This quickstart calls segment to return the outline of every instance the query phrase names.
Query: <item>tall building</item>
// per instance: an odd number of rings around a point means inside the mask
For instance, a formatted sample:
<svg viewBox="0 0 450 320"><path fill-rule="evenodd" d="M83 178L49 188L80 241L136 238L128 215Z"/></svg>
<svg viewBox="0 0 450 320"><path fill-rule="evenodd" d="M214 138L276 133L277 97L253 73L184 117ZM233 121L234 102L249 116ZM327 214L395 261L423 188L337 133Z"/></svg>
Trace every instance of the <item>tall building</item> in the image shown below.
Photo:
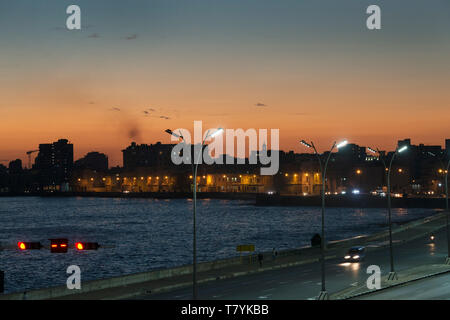
<svg viewBox="0 0 450 320"><path fill-rule="evenodd" d="M16 160L10 162L9 165L9 173L12 174L18 174L22 172L22 161L20 159L16 159Z"/></svg>
<svg viewBox="0 0 450 320"><path fill-rule="evenodd" d="M97 152L90 152L87 154L82 158L74 162L74 168L81 169L90 169L95 171L104 172L108 170L108 158L105 154Z"/></svg>
<svg viewBox="0 0 450 320"><path fill-rule="evenodd" d="M361 162L366 160L367 153L366 152L366 147L360 147L359 145L353 144L347 144L338 150L338 154L340 159L353 162Z"/></svg>
<svg viewBox="0 0 450 320"><path fill-rule="evenodd" d="M67 139L61 139L56 142L48 144L40 144L38 156L36 158L35 163L36 169L38 169L40 173L40 181L42 186L59 185L70 180L70 176L73 166L73 144L70 144Z"/></svg>
<svg viewBox="0 0 450 320"><path fill-rule="evenodd" d="M445 149L448 157L450 157L450 139L446 139L445 142Z"/></svg>
<svg viewBox="0 0 450 320"><path fill-rule="evenodd" d="M409 147L407 148L411 147L411 140L409 137L408 139L400 140L398 140L398 147L399 149L405 146Z"/></svg>

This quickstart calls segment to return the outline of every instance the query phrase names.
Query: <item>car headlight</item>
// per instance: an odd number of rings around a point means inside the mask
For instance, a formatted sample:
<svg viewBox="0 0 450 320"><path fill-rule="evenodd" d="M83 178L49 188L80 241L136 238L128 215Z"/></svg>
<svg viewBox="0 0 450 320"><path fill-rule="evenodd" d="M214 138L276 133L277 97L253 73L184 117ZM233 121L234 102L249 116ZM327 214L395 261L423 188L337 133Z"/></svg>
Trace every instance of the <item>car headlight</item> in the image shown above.
<svg viewBox="0 0 450 320"><path fill-rule="evenodd" d="M352 258L351 257L350 255L347 255L343 258L348 259Z"/></svg>
<svg viewBox="0 0 450 320"><path fill-rule="evenodd" d="M359 255L355 255L354 257L353 255L353 259L358 259L361 257Z"/></svg>

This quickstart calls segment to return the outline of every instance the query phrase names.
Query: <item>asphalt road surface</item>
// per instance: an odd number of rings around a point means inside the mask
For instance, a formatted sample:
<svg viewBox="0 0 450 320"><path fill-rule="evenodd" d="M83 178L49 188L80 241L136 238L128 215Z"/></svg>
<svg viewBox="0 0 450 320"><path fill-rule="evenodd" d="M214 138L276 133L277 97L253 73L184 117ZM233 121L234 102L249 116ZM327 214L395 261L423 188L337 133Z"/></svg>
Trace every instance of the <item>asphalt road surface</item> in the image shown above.
<svg viewBox="0 0 450 320"><path fill-rule="evenodd" d="M264 272L228 279L205 283L198 286L198 298L206 300L254 300L261 299L278 300L315 299L321 289L321 266L319 262ZM344 263L343 258L330 259L326 261L326 288L329 294L366 282L369 275L366 270L369 265L377 265L381 268L382 276L390 271L389 246L367 252L365 261L357 263ZM426 264L433 264L443 263L447 255L447 244L445 229L435 234L436 238L433 244L428 237L423 237L404 244L394 243L394 262L395 270L401 274L401 270ZM140 296L135 299L179 300L192 299L192 286L163 293ZM450 285L441 286L440 294L450 293Z"/></svg>
<svg viewBox="0 0 450 320"><path fill-rule="evenodd" d="M375 293L359 297L358 300L446 300L450 299L450 274L448 273L438 276L436 276L421 280L414 281L407 284L385 290Z"/></svg>

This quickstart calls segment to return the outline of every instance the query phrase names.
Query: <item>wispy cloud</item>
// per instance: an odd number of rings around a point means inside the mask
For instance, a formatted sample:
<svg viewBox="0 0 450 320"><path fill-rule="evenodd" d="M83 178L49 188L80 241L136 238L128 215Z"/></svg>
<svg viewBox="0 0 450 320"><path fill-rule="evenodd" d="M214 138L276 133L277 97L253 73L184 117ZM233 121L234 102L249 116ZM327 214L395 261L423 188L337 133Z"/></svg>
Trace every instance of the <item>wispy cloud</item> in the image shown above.
<svg viewBox="0 0 450 320"><path fill-rule="evenodd" d="M125 39L127 40L132 40L137 39L138 35L137 34L133 34L129 36L126 36Z"/></svg>
<svg viewBox="0 0 450 320"><path fill-rule="evenodd" d="M155 109L151 108L149 108L143 111L143 113L147 115L148 115L152 112L155 112Z"/></svg>

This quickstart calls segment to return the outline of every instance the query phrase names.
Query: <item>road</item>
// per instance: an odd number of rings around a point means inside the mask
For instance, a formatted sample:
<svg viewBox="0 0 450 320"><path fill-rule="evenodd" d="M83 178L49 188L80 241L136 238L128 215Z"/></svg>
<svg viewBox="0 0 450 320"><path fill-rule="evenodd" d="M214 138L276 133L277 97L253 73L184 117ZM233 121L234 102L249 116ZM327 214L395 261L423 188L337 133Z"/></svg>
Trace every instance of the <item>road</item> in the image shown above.
<svg viewBox="0 0 450 320"><path fill-rule="evenodd" d="M412 282L408 284L403 285L360 297L359 296L358 300L450 300L450 273L446 273L446 274Z"/></svg>
<svg viewBox="0 0 450 320"><path fill-rule="evenodd" d="M199 299L212 300L254 300L263 299L278 300L315 299L321 288L321 271L319 262L264 272L201 284L198 286ZM369 265L379 265L383 275L389 273L389 247L379 247L379 244L373 244L374 249L369 249L365 261L358 263L343 263L342 258L331 259L326 261L326 281L327 291L331 294L357 284L365 283L368 276L366 270ZM401 274L401 270L430 263L443 263L447 254L447 245L445 229L435 234L436 238L432 244L428 236L405 243L395 243L394 248L394 256L395 270ZM192 298L192 286L163 293L140 296L135 299L183 300Z"/></svg>

